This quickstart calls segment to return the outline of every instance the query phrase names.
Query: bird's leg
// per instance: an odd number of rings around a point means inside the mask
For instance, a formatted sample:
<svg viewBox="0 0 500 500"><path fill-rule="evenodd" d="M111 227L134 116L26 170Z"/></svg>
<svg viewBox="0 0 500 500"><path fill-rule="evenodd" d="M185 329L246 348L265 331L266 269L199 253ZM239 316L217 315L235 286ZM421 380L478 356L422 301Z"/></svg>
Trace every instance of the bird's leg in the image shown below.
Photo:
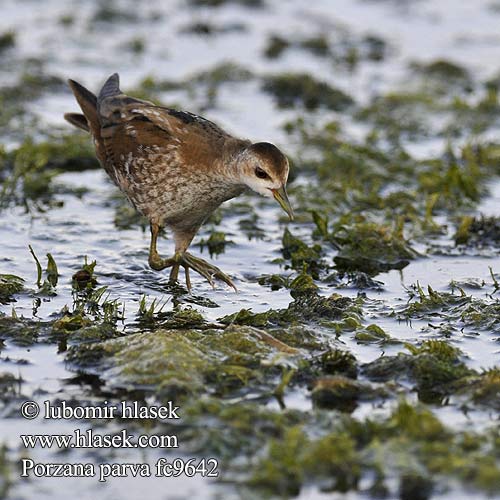
<svg viewBox="0 0 500 500"><path fill-rule="evenodd" d="M177 263L174 256L173 258L162 259L158 253L157 248L157 240L160 228L158 225L152 223L150 227L151 229L151 239L149 253L149 257L148 261L151 268L158 271L162 270L169 267L174 267Z"/></svg>
<svg viewBox="0 0 500 500"><path fill-rule="evenodd" d="M214 279L219 279L227 284L237 291L236 287L230 278L217 267L200 258L194 256L187 252L186 250L194 235L184 235L176 237L176 248L174 256L166 259L161 258L157 250L157 240L160 228L158 225L151 223L151 239L149 253L149 264L152 269L159 271L171 267L170 278L171 283L177 281L180 265L185 269L186 285L189 291L191 290L191 282L189 272L189 268L193 270L204 277L214 287Z"/></svg>

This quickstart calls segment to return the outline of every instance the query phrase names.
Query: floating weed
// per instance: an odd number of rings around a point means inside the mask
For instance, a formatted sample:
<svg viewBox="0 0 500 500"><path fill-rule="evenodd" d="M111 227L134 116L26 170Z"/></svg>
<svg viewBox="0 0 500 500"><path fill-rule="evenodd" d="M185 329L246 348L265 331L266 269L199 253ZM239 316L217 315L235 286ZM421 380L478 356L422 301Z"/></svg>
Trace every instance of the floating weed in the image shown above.
<svg viewBox="0 0 500 500"><path fill-rule="evenodd" d="M285 108L290 107L302 106L309 110L315 109L319 107L324 107L331 110L342 111L352 106L354 102L352 98L340 90L333 87L324 82L316 80L309 74L291 73L285 73L272 76L266 77L262 87L264 91L273 95L276 100L278 105Z"/></svg>
<svg viewBox="0 0 500 500"><path fill-rule="evenodd" d="M500 368L493 368L483 372L480 376L477 381L472 383L472 399L475 403L484 404L500 411Z"/></svg>
<svg viewBox="0 0 500 500"><path fill-rule="evenodd" d="M76 133L36 143L30 138L26 139L19 147L4 157L4 169L8 174L3 182L0 193L0 206L5 206L13 202L17 203L40 202L46 204L57 203L53 198L56 193L65 192L63 186L54 186L53 179L64 170L74 170L78 171L89 168L97 168L98 164L93 151L87 143L87 138L82 134ZM79 195L82 191L72 190L67 191Z"/></svg>
<svg viewBox="0 0 500 500"><path fill-rule="evenodd" d="M391 269L402 269L408 265L410 259L416 258L418 254L403 237L401 228L394 228L366 222L362 222L352 226L339 225L333 229L333 239L341 250L334 258L337 268L346 271L361 271L371 275Z"/></svg>
<svg viewBox="0 0 500 500"><path fill-rule="evenodd" d="M357 329L355 333L354 338L358 343L377 343L381 344L392 343L396 343L400 342L394 339L379 326L374 324L370 324L363 328Z"/></svg>
<svg viewBox="0 0 500 500"><path fill-rule="evenodd" d="M428 317L429 313L449 312L460 310L460 307L471 302L472 298L462 293L458 295L451 293L434 291L430 285L427 288L428 294L425 293L418 282L408 289L410 296L410 301L416 298L419 300L411 302L399 313L401 317L412 318L418 318Z"/></svg>
<svg viewBox="0 0 500 500"><path fill-rule="evenodd" d="M234 243L226 239L225 233L218 231L212 231L208 239L201 239L198 244L202 252L205 247L207 248L209 253L211 257L224 253L227 244L231 244Z"/></svg>
<svg viewBox="0 0 500 500"><path fill-rule="evenodd" d="M311 393L311 397L314 405L319 408L336 409L340 411L349 413L353 412L358 405L358 401L362 398L366 400L378 398L381 394L373 390L368 384L340 375L323 377L316 380Z"/></svg>
<svg viewBox="0 0 500 500"><path fill-rule="evenodd" d="M301 272L306 267L307 271L311 273L313 277L318 277L321 270L328 266L322 258L321 246L317 245L310 246L295 236L286 228L283 235L282 242L283 247L282 252L284 258L291 261L291 267Z"/></svg>
<svg viewBox="0 0 500 500"><path fill-rule="evenodd" d="M313 481L327 487L329 491L348 492L359 492L362 480L371 484L370 491L382 491L401 498L416 498L415 488L432 489L433 483L428 478L432 477L440 488L445 488L448 481L454 479L465 485L472 484L475 488L488 492L494 492L500 481L499 470L492 447L495 437L494 431L478 435L450 430L425 407L412 405L402 400L387 418L357 420L346 415L340 419L333 416L326 432L315 428L314 432L308 433L304 422L293 426L284 426L281 434L267 441L265 453L257 462L253 461L247 483L267 495L289 496L301 494L304 487ZM397 480L385 483L385 478L392 478ZM400 496L409 494L413 491L413 496Z"/></svg>
<svg viewBox="0 0 500 500"><path fill-rule="evenodd" d="M46 278L42 281L42 266L31 245L29 245L29 249L32 256L35 261L36 266L37 270L37 278L38 294L45 295L55 295L56 293L55 288L57 285L59 275L56 263L54 259L50 253L47 254L47 266L45 272Z"/></svg>
<svg viewBox="0 0 500 500"><path fill-rule="evenodd" d="M268 286L274 291L289 287L289 279L288 277L276 274L270 275L261 275L258 280L259 285Z"/></svg>
<svg viewBox="0 0 500 500"><path fill-rule="evenodd" d="M338 335L344 330L354 329L360 326L361 309L362 299L353 299L336 294L326 297L320 296L313 282L305 279L303 274L300 278L302 284L301 288L292 289L295 300L289 304L288 309L272 310L260 313L254 313L249 310L245 309L219 319L222 324L239 324L260 327L303 325L304 323L319 324L331 329Z"/></svg>
<svg viewBox="0 0 500 500"><path fill-rule="evenodd" d="M79 291L88 290L94 289L97 284L97 280L94 275L95 272L95 268L97 264L96 259L89 264L86 256L85 255L83 265L78 271L73 274L72 279L72 286L75 291Z"/></svg>
<svg viewBox="0 0 500 500"><path fill-rule="evenodd" d="M22 317L18 317L14 309L10 317L0 313L0 339L7 340L7 339L17 345L24 346L30 346L37 342L40 338L45 338L50 334L51 322L33 320Z"/></svg>
<svg viewBox="0 0 500 500"><path fill-rule="evenodd" d="M455 243L458 245L465 245L479 249L490 247L498 248L500 241L500 217L486 217L482 216L476 217L466 215L462 217L457 228L455 236Z"/></svg>
<svg viewBox="0 0 500 500"><path fill-rule="evenodd" d="M14 275L8 274L0 274L0 304L6 304L15 300L12 296L23 291L24 287L24 279Z"/></svg>
<svg viewBox="0 0 500 500"><path fill-rule="evenodd" d="M405 346L413 355L428 354L432 355L443 361L457 361L461 353L460 349L452 346L447 342L438 340L427 340L422 342L418 347L407 343Z"/></svg>
<svg viewBox="0 0 500 500"><path fill-rule="evenodd" d="M265 372L280 374L273 367L284 355L291 356L286 352L291 349L269 335L243 327L234 327L223 330L206 330L202 332L194 330L170 330L158 329L153 333L139 333L100 344L78 346L70 349L69 359L79 366L91 359L94 365L100 358L105 369L102 375L114 387L125 387L148 388L160 393L183 394L198 394L207 391L207 385L218 393L224 393L235 390L247 384L252 380L264 381ZM269 384L275 384L274 379L267 379Z"/></svg>

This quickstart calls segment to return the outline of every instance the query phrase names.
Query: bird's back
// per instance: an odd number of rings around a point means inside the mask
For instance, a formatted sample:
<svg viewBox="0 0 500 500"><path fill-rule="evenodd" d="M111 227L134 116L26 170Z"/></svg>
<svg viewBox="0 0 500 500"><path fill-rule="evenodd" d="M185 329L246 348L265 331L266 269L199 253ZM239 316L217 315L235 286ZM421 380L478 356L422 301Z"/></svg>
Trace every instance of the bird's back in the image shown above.
<svg viewBox="0 0 500 500"><path fill-rule="evenodd" d="M232 195L222 183L218 187L219 170L224 168L224 157L228 149L243 148L248 143L233 138L214 123L191 113L154 105L149 102L133 98L122 93L119 88L118 74L108 79L97 97L76 82L69 82L86 118L88 127L94 138L96 153L104 169L134 205L139 210L154 222L172 224L190 218L201 218L214 205L212 209ZM85 129L85 123L74 113L65 117L75 125Z"/></svg>

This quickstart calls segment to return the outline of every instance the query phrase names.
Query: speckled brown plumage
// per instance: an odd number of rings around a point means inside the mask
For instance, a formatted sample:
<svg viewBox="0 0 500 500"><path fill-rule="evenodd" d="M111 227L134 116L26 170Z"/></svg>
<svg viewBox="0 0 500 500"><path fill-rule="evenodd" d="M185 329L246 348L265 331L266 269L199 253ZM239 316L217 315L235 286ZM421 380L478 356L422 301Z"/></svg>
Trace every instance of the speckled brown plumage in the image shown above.
<svg viewBox="0 0 500 500"><path fill-rule="evenodd" d="M211 281L214 276L234 286L230 280L219 269L191 256L200 265L184 262L183 257L196 232L210 214L223 202L237 196L249 186L267 196L267 188L291 215L285 189L288 172L288 163L285 156L270 143L253 143L233 137L212 122L191 113L163 107L124 95L119 88L118 74L108 79L97 97L78 83L70 80L70 85L85 116L73 113L64 116L69 122L90 132L93 136L98 159L110 177L136 208L151 221L152 240L149 262L154 269L172 268L171 278L176 279L179 266L191 267ZM176 255L174 261L161 259L156 251L156 238L160 227L169 227L174 234ZM200 273L201 261L207 266Z"/></svg>

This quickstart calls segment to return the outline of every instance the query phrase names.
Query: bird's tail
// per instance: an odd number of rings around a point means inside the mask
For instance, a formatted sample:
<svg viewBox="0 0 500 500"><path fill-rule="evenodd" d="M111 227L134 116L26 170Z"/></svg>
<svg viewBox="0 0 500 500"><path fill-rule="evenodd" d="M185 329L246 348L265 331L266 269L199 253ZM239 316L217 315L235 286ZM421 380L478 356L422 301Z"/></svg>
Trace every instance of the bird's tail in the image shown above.
<svg viewBox="0 0 500 500"><path fill-rule="evenodd" d="M69 84L84 115L85 120L84 121L81 115L70 113L65 115L65 119L77 127L90 130L95 137L99 137L101 126L97 108L97 99L95 95L80 84L73 80L68 80Z"/></svg>
<svg viewBox="0 0 500 500"><path fill-rule="evenodd" d="M105 98L115 96L121 94L121 91L119 87L119 77L118 73L115 73L109 77L106 81L101 90L98 96L97 101L99 107Z"/></svg>

